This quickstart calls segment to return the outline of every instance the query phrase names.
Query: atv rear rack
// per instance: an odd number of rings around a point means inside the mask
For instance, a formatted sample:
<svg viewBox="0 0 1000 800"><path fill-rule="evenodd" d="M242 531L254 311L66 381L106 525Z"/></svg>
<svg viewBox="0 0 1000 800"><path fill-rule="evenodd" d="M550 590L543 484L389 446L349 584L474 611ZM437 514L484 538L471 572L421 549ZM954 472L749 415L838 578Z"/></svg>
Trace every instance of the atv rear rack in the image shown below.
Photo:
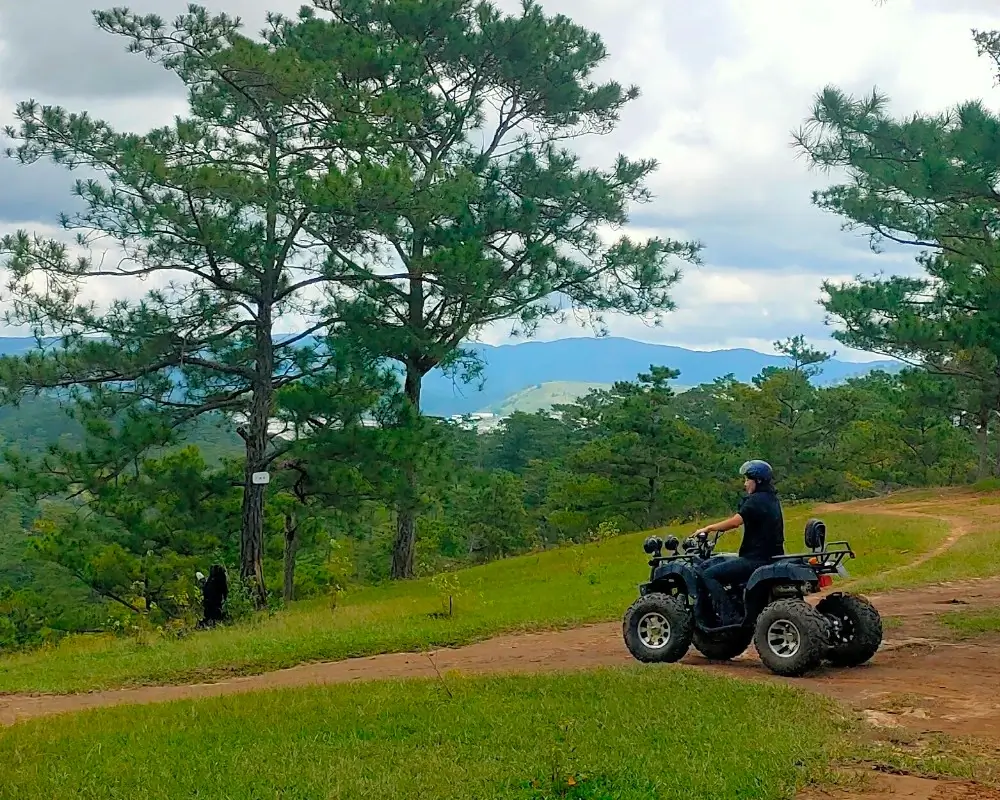
<svg viewBox="0 0 1000 800"><path fill-rule="evenodd" d="M772 557L772 561L803 561L818 574L834 574L838 572L843 561L849 558L853 559L857 556L846 541L829 542L822 550L776 556ZM648 563L650 567L655 567L662 563L673 561L692 562L700 558L699 554L693 553L674 553L670 555L653 556Z"/></svg>
<svg viewBox="0 0 1000 800"><path fill-rule="evenodd" d="M856 555L847 541L829 542L822 550L811 552L774 556L772 561L788 561L793 560L804 561L818 574L833 574L839 571L842 563L846 558L854 559Z"/></svg>

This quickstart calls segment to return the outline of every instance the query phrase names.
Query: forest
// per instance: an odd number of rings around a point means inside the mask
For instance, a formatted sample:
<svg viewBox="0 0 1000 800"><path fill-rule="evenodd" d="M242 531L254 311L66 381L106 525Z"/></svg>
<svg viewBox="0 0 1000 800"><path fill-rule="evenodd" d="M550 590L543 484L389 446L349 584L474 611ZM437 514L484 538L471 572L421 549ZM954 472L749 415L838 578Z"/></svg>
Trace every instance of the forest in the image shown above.
<svg viewBox="0 0 1000 800"><path fill-rule="evenodd" d="M1000 446L995 430L985 442L990 452L980 453L974 416L966 413L957 383L919 371L877 372L820 389L812 382L827 357L797 338L777 344L791 358L789 368L769 368L749 384L726 378L676 394L669 385L679 374L661 365L609 390L593 391L575 403L532 414L516 412L490 432L479 433L471 423L429 420L434 443L419 462L421 492L416 543L416 575L443 574L462 566L531 551L731 513L741 494L738 466L749 454L769 453L784 502L835 501L878 494L904 487L995 482ZM197 621L201 608L196 573L220 562L235 572L239 556L241 441L222 418L205 418L181 442L148 455L113 481L83 481L92 458L107 445L108 429L86 428L55 400L39 397L5 410L0 427L4 439L7 488L1 503L4 535L0 557L0 631L4 648L29 647L74 631L132 631L151 626L183 633ZM386 467L397 431L375 426L359 415L337 435L352 442L335 454L325 448L323 492L313 491L304 463L288 465L288 478L272 488L265 505L264 575L271 606L389 579L395 528L392 512L393 470ZM229 606L233 616L252 613L252 598L237 592Z"/></svg>
<svg viewBox="0 0 1000 800"><path fill-rule="evenodd" d="M612 313L656 322L674 309L673 288L703 251L701 242L628 235L629 212L653 199L647 184L658 164L621 155L604 168L585 166L570 144L611 133L639 89L593 77L608 54L599 36L530 2L512 16L487 3L317 0L294 18L271 14L260 37L245 34L238 19L194 6L173 22L119 8L94 15L109 38L167 70L187 94L187 115L145 133L122 131L90 114L25 100L5 134L19 169L44 161L79 173L60 238L23 230L0 238L9 322L35 334L39 348L0 359L3 538L0 542L0 648L28 647L72 631L189 630L198 614L197 572L224 563L233 578L228 610L234 619L286 602L369 582L445 573L455 565L729 512L738 498L737 466L751 456L772 462L785 501L834 501L907 487L991 481L1000 477L1000 322L996 277L980 229L993 210L998 119L976 102L941 117L894 120L878 93L857 100L831 88L821 94L795 145L810 164L848 177L812 200L880 243L915 248L924 276L866 278L822 287L833 336L850 347L900 360L907 368L818 388L813 381L828 357L798 336L777 344L790 366L767 369L747 384L728 377L678 393L669 363L538 415L514 414L489 434L427 415L420 402L424 378L437 368L461 383L476 382L483 365L465 345L493 324L529 337L541 323L576 316L602 335ZM149 282L142 299L93 303L86 289L95 278L123 287ZM984 33L976 43L993 58L1000 44Z"/></svg>

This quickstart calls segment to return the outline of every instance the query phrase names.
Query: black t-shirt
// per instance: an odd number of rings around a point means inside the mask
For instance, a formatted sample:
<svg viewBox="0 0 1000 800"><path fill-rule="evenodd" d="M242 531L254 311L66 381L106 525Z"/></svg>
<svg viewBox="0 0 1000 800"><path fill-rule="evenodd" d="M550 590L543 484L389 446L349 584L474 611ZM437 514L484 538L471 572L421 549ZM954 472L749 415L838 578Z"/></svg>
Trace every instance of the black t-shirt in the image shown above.
<svg viewBox="0 0 1000 800"><path fill-rule="evenodd" d="M772 492L757 492L747 495L741 502L738 512L743 519L744 529L739 556L753 560L768 561L774 556L784 554L783 518L781 506L777 496Z"/></svg>

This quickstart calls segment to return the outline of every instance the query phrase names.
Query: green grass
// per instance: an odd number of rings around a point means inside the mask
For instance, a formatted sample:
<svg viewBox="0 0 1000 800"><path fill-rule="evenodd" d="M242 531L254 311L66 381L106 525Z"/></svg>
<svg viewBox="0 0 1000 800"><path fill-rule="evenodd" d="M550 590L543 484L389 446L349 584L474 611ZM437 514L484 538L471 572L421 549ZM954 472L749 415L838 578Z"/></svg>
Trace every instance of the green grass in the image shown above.
<svg viewBox="0 0 1000 800"><path fill-rule="evenodd" d="M882 591L892 588L906 588L940 582L991 577L1000 574L1000 538L995 520L991 518L983 521L978 528L967 533L944 552L911 569L904 570L882 579L876 577L863 583L859 588L866 591Z"/></svg>
<svg viewBox="0 0 1000 800"><path fill-rule="evenodd" d="M930 519L915 519L883 515L866 515L859 513L836 513L823 515L828 527L828 540L833 541L846 539L857 554L857 559L845 561L844 565L852 579L874 580L884 572L904 566L931 550L947 536L949 528L946 523ZM793 536L798 534L800 529L796 528L791 531ZM786 529L786 541L790 538Z"/></svg>
<svg viewBox="0 0 1000 800"><path fill-rule="evenodd" d="M924 502L938 499L941 495L941 490L933 488L926 488L922 489L907 489L882 498L878 501L884 505L906 505L920 502Z"/></svg>
<svg viewBox="0 0 1000 800"><path fill-rule="evenodd" d="M177 800L201 796L221 800L366 800L380 798L425 798L429 800L547 800L561 797L582 800L773 800L793 798L797 786L826 770L828 747L845 725L827 700L779 686L740 682L681 668L637 668L566 675L395 682L278 691L152 706L122 707L20 724L0 733L0 800Z"/></svg>
<svg viewBox="0 0 1000 800"><path fill-rule="evenodd" d="M505 632L563 628L618 619L637 594L637 584L649 577L640 534L618 537L600 544L558 549L456 572L461 591L455 600L454 618L433 617L445 601L426 580L357 590L332 611L327 601L307 602L253 624L227 627L175 640L155 638L148 642L110 638L70 639L50 649L0 659L0 693L61 693L127 686L193 682L278 669L307 662L460 645ZM911 559L933 546L946 533L943 525L930 521L836 513L825 515L832 539L848 538L861 557L849 563L852 576L873 575ZM795 507L787 515L788 550L798 549L809 507ZM723 540L721 551L738 546L738 533Z"/></svg>
<svg viewBox="0 0 1000 800"><path fill-rule="evenodd" d="M968 638L1000 632L1000 609L973 609L953 612L945 614L940 617L940 622L961 637Z"/></svg>

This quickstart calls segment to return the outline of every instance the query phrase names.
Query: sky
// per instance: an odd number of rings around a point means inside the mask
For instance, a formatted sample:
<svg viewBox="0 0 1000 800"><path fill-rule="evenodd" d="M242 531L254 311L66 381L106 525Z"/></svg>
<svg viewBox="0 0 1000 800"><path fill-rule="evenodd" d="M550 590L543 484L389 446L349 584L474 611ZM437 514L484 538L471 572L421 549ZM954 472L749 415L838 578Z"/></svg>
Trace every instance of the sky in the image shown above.
<svg viewBox="0 0 1000 800"><path fill-rule="evenodd" d="M807 0L543 0L547 13L564 13L602 35L611 53L599 76L639 86L643 95L627 109L616 132L577 143L585 161L609 165L617 154L657 159L661 166L650 183L655 200L633 210L630 236L665 236L704 243L703 266L688 266L674 294L677 309L656 328L637 318L610 317L610 334L697 349L748 347L770 353L774 341L798 334L853 361L869 358L832 342L819 301L823 279L848 280L857 275L914 272L913 251L873 254L862 234L842 232L840 220L811 206L810 191L829 185L832 177L811 171L791 145L791 134L807 117L816 93L829 83L858 94L876 87L890 96L895 113L936 112L977 97L994 108L1000 95L989 62L977 56L970 29L1000 29L1000 2L989 0ZM0 0L0 120L7 120L16 102L28 99L88 111L123 129L140 132L165 123L184 108L181 87L170 74L125 51L123 42L98 30L82 0ZM23 167L0 157L0 233L20 228L52 233L59 212L68 208L70 175L46 166ZM212 0L204 5L242 17L251 32L261 28L266 10L293 12L302 0ZM129 7L170 17L187 6L180 0L140 0ZM588 335L589 330L573 322L544 325L536 338ZM142 294L141 284L125 290L118 279L89 289L99 302L117 293ZM479 337L492 344L508 341L509 329L497 325ZM499 0L499 6L515 11L519 0Z"/></svg>

